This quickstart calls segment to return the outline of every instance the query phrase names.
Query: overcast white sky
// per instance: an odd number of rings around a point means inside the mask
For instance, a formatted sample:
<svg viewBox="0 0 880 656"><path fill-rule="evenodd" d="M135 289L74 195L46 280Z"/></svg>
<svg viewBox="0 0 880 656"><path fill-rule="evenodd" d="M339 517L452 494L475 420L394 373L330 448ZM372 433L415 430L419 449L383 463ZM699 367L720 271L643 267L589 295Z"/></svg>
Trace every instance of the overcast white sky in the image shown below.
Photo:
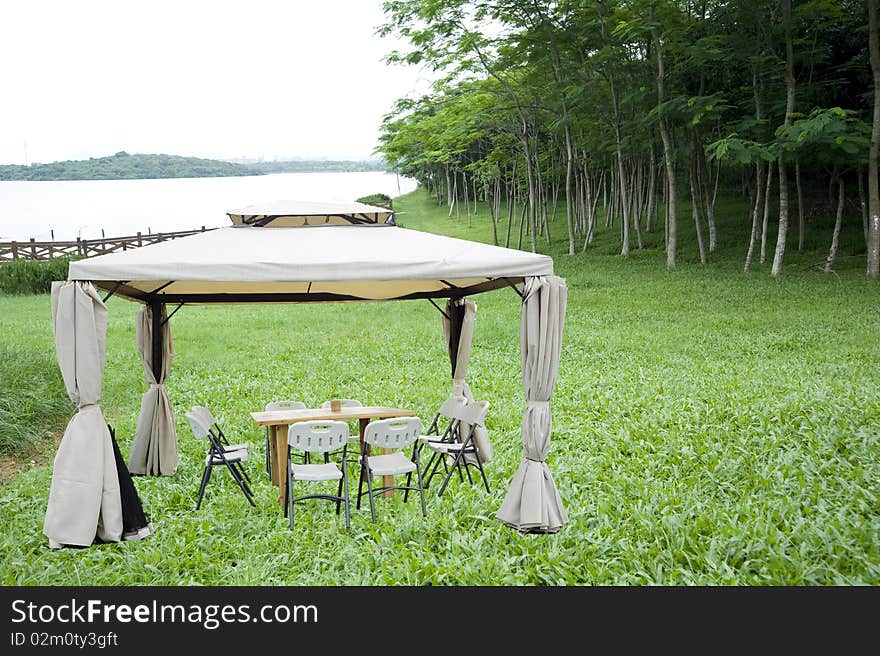
<svg viewBox="0 0 880 656"><path fill-rule="evenodd" d="M386 66L381 59L396 44L373 34L383 19L380 0L255 0L200 2L189 0L143 2L76 0L2 0L0 7L0 163L30 163L104 156L119 151L188 155L218 158L243 157L369 158L377 142L379 122L398 97L428 90L428 74L414 67Z"/></svg>

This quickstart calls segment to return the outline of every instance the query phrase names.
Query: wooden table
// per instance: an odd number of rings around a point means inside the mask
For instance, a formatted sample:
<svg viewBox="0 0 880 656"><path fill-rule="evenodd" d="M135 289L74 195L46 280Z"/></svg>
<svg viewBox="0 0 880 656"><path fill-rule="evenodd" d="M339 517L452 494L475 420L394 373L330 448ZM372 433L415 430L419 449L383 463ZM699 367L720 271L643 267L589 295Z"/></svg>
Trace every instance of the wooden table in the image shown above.
<svg viewBox="0 0 880 656"><path fill-rule="evenodd" d="M287 427L294 423L317 420L324 421L332 420L336 421L359 420L359 436L362 445L366 427L371 419L381 419L405 416L416 416L416 412L411 410L378 406L353 406L341 408L337 413L327 409L284 410L251 412L251 416L258 425L268 427L270 432L270 454L272 483L279 487L279 502L284 506L286 493ZM383 480L383 486L393 486L393 477L387 475ZM393 492L388 491L386 495L390 496Z"/></svg>

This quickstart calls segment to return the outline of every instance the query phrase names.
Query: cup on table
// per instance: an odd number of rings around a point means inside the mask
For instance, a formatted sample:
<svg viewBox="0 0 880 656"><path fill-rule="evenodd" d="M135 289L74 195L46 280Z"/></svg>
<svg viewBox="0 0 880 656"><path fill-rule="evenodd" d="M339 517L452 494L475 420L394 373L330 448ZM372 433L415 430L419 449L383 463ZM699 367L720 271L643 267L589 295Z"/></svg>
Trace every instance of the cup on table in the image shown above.
<svg viewBox="0 0 880 656"><path fill-rule="evenodd" d="M342 401L339 399L331 399L330 406L331 412L340 412L342 408Z"/></svg>

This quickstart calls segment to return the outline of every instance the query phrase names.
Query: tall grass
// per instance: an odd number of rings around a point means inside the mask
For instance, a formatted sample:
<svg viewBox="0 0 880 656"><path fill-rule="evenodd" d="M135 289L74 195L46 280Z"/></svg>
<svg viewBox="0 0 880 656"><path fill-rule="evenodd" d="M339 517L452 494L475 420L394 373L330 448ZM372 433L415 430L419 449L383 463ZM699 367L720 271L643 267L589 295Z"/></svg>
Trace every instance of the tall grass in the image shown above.
<svg viewBox="0 0 880 656"><path fill-rule="evenodd" d="M136 479L138 489L157 532L142 542L51 552L40 530L51 473L47 466L19 475L0 495L0 584L219 584L269 585L400 584L519 584L880 585L880 361L876 358L878 286L864 281L863 260L854 257L860 224L844 236L839 273L829 276L808 268L822 253L791 254L781 280L770 279L767 264L749 276L740 272L748 213L731 201L719 212L722 250L700 268L692 234L681 227L681 269L668 274L659 248L619 258L616 230L601 231L591 253L568 258L561 242L545 248L571 288L559 379L553 399L553 438L548 461L571 521L555 536L521 536L493 518L522 456L518 297L509 288L480 295L469 381L477 397L491 402L488 426L496 456L486 469L493 492L455 480L442 498L428 494L428 518L400 496L378 500L378 524L371 524L368 511L354 511L350 532L325 503L305 504L291 533L261 465L263 432L248 415L271 399L298 398L313 406L335 395L413 409L427 420L449 392L449 371L438 313L426 301L298 306L184 307L173 319L175 358L167 386L176 415L182 463L175 477ZM134 341L135 304L111 298L103 408L128 454L145 383ZM226 475L214 476L200 512L193 511L205 446L193 438L182 413L197 402L211 407L234 441L251 441L254 458L246 465L254 480L258 509L251 509ZM13 349L52 350L47 296L0 298L0 333ZM411 227L491 242L484 205L470 229L420 192L395 200L397 215ZM555 221L554 235L564 235L563 220Z"/></svg>
<svg viewBox="0 0 880 656"><path fill-rule="evenodd" d="M46 261L30 260L21 258L0 264L0 293L20 295L33 294L44 294L50 292L52 280L67 280L69 262L75 258L67 257L61 257Z"/></svg>
<svg viewBox="0 0 880 656"><path fill-rule="evenodd" d="M60 373L53 353L0 342L0 454L21 454L27 452L34 442L50 430L58 428L63 418L72 411L72 405L66 395Z"/></svg>

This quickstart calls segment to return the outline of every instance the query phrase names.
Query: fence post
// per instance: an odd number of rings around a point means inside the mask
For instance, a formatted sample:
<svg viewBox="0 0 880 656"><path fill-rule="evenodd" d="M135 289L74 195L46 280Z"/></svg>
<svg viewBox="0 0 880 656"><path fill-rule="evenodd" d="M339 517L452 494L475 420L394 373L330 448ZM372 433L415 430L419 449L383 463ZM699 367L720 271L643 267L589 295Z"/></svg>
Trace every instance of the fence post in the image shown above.
<svg viewBox="0 0 880 656"><path fill-rule="evenodd" d="M201 226L201 230L203 233L206 229L204 225Z"/></svg>
<svg viewBox="0 0 880 656"><path fill-rule="evenodd" d="M141 247L142 245L142 234L139 230L137 233L137 243L138 247Z"/></svg>
<svg viewBox="0 0 880 656"><path fill-rule="evenodd" d="M78 236L76 242L77 240L77 254L80 256L84 255L83 254L83 250L81 238Z"/></svg>
<svg viewBox="0 0 880 656"><path fill-rule="evenodd" d="M31 256L33 260L37 260L37 255L35 243L35 238L31 237L33 238L30 238L30 244Z"/></svg>
<svg viewBox="0 0 880 656"><path fill-rule="evenodd" d="M17 259L18 255L18 247L17 242L13 240L11 243L12 260Z"/></svg>

